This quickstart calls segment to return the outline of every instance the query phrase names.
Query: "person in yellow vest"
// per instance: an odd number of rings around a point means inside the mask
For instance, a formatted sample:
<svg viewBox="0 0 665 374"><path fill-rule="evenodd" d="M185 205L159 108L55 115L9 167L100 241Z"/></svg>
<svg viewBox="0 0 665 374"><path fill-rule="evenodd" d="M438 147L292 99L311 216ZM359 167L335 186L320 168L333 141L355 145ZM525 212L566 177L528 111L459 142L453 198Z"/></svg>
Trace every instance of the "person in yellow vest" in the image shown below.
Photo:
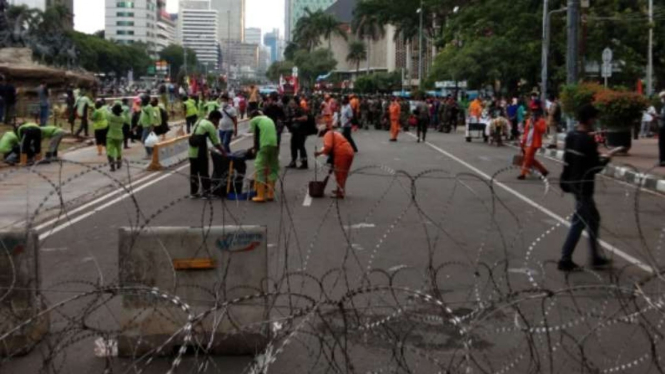
<svg viewBox="0 0 665 374"><path fill-rule="evenodd" d="M32 161L39 161L41 158L41 131L39 125L32 122L28 122L19 126L17 132L18 137L20 140L20 164L26 164Z"/></svg>
<svg viewBox="0 0 665 374"><path fill-rule="evenodd" d="M12 165L16 164L18 162L20 151L19 139L17 134L14 130L10 130L5 133L0 140L0 154L3 155L5 163Z"/></svg>
<svg viewBox="0 0 665 374"><path fill-rule="evenodd" d="M145 146L146 140L150 134L154 129L154 118L153 109L150 103L150 97L145 94L141 96L141 105L138 123L141 128L141 141ZM149 159L152 155L152 147L145 147L146 150L146 155L145 159Z"/></svg>
<svg viewBox="0 0 665 374"><path fill-rule="evenodd" d="M42 139L50 139L49 148L44 158L48 161L54 160L58 158L58 151L59 145L65 134L64 130L58 127L54 126L45 126L40 128L42 135Z"/></svg>
<svg viewBox="0 0 665 374"><path fill-rule="evenodd" d="M120 101L116 101L113 106L108 116L108 130L106 142L107 156L110 167L110 171L113 172L117 169L120 169L122 165L122 154L124 134L123 133L123 126L125 125L126 119L124 114L122 105Z"/></svg>
<svg viewBox="0 0 665 374"><path fill-rule="evenodd" d="M256 155L255 165L256 173L256 185L257 195L252 201L262 203L266 201L273 201L275 197L275 188L276 182L279 176L279 154L277 144L277 132L276 127L273 121L258 110L255 110L250 113L250 133L254 134L255 140L253 149Z"/></svg>
<svg viewBox="0 0 665 374"><path fill-rule="evenodd" d="M108 125L107 116L108 110L105 108L103 99L100 99L95 102L95 109L92 114L91 119L92 119L95 138L95 142L97 147L98 156L101 156L103 152L106 145L106 136L108 129Z"/></svg>
<svg viewBox="0 0 665 374"><path fill-rule="evenodd" d="M183 105L185 114L186 122L187 133L189 134L193 125L195 124L198 118L198 112L195 101L190 97L185 96L183 99Z"/></svg>

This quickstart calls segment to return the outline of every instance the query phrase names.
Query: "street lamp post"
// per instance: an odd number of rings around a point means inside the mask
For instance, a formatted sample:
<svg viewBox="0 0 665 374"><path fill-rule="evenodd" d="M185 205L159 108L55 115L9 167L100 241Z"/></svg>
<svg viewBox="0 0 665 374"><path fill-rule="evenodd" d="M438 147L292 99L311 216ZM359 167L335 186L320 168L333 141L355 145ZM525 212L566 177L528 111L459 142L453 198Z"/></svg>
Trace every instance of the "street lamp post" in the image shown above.
<svg viewBox="0 0 665 374"><path fill-rule="evenodd" d="M541 102L546 104L548 85L548 67L549 49L551 41L551 18L554 13L566 12L567 8L558 9L558 10L549 11L548 6L548 0L544 0L543 23L542 62L541 79Z"/></svg>
<svg viewBox="0 0 665 374"><path fill-rule="evenodd" d="M423 0L420 0L420 7L418 11L420 17L419 22L419 82L418 80L419 85L419 89L422 89L423 81L423 23L424 21Z"/></svg>
<svg viewBox="0 0 665 374"><path fill-rule="evenodd" d="M648 55L647 78L647 95L651 96L654 92L653 77L653 34L654 30L653 17L653 0L649 0L649 38Z"/></svg>

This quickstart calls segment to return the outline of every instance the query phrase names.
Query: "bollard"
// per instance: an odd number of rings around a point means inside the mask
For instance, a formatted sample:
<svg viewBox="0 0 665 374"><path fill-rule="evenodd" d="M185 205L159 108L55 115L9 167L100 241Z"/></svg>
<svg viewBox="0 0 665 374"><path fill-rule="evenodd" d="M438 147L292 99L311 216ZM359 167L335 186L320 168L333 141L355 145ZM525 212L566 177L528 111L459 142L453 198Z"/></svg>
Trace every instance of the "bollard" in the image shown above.
<svg viewBox="0 0 665 374"><path fill-rule="evenodd" d="M267 297L250 298L225 307L219 307L225 302L262 293L268 278L267 253L267 228L258 226L225 226L200 228L182 227L157 227L138 232L122 227L119 232L119 279L122 290L121 332L118 338L118 352L120 356L136 357L145 353L171 355L183 348L203 349L209 354L235 355L256 354L266 348L270 337L270 329L264 324L268 319ZM186 338L188 317L206 316L193 322L191 339ZM219 310L205 314L217 306Z"/></svg>
<svg viewBox="0 0 665 374"><path fill-rule="evenodd" d="M27 354L47 334L49 327L48 313L38 317L43 308L39 292L41 284L39 274L38 237L35 231L0 231L0 356L13 356ZM14 331L17 326L23 327Z"/></svg>

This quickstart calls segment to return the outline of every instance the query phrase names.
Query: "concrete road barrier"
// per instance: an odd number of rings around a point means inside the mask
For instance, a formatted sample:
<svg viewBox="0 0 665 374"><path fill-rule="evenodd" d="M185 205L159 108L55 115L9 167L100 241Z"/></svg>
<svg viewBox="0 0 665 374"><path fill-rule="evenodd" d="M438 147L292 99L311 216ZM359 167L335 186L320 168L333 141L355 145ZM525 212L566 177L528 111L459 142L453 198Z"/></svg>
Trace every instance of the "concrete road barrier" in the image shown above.
<svg viewBox="0 0 665 374"><path fill-rule="evenodd" d="M267 228L256 226L226 226L207 228L171 227L150 228L140 233L127 228L120 229L119 262L119 279L122 290L121 334L118 339L119 356L135 356L150 352L165 355L172 354L186 346L202 349L211 354L255 354L265 348L269 340L269 329L262 323L268 320L267 297L252 297L264 289L268 275L267 240ZM248 298L228 306L223 303L239 299ZM190 318L194 318L194 322L189 329ZM197 321L196 316L206 316Z"/></svg>
<svg viewBox="0 0 665 374"><path fill-rule="evenodd" d="M180 163L188 159L189 141L189 135L183 135L157 144L153 149L153 153L151 162L148 166L148 171L158 171Z"/></svg>
<svg viewBox="0 0 665 374"><path fill-rule="evenodd" d="M44 309L39 294L41 284L39 274L38 237L35 231L0 231L0 356L12 356L26 354L45 336L49 328L49 319L47 314L38 318L37 315Z"/></svg>

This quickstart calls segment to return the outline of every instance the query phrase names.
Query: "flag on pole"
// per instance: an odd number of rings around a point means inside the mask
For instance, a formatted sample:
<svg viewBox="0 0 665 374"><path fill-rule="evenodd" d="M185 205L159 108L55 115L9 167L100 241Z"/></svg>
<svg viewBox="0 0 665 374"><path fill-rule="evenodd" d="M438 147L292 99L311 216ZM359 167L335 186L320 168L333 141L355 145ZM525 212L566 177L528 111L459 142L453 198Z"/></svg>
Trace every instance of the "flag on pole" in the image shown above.
<svg viewBox="0 0 665 374"><path fill-rule="evenodd" d="M283 75L280 75L279 82L279 92L280 94L284 94L284 86L286 83L285 79L284 79Z"/></svg>
<svg viewBox="0 0 665 374"><path fill-rule="evenodd" d="M643 83L641 79L638 79L637 86L637 91L639 94L643 94Z"/></svg>

